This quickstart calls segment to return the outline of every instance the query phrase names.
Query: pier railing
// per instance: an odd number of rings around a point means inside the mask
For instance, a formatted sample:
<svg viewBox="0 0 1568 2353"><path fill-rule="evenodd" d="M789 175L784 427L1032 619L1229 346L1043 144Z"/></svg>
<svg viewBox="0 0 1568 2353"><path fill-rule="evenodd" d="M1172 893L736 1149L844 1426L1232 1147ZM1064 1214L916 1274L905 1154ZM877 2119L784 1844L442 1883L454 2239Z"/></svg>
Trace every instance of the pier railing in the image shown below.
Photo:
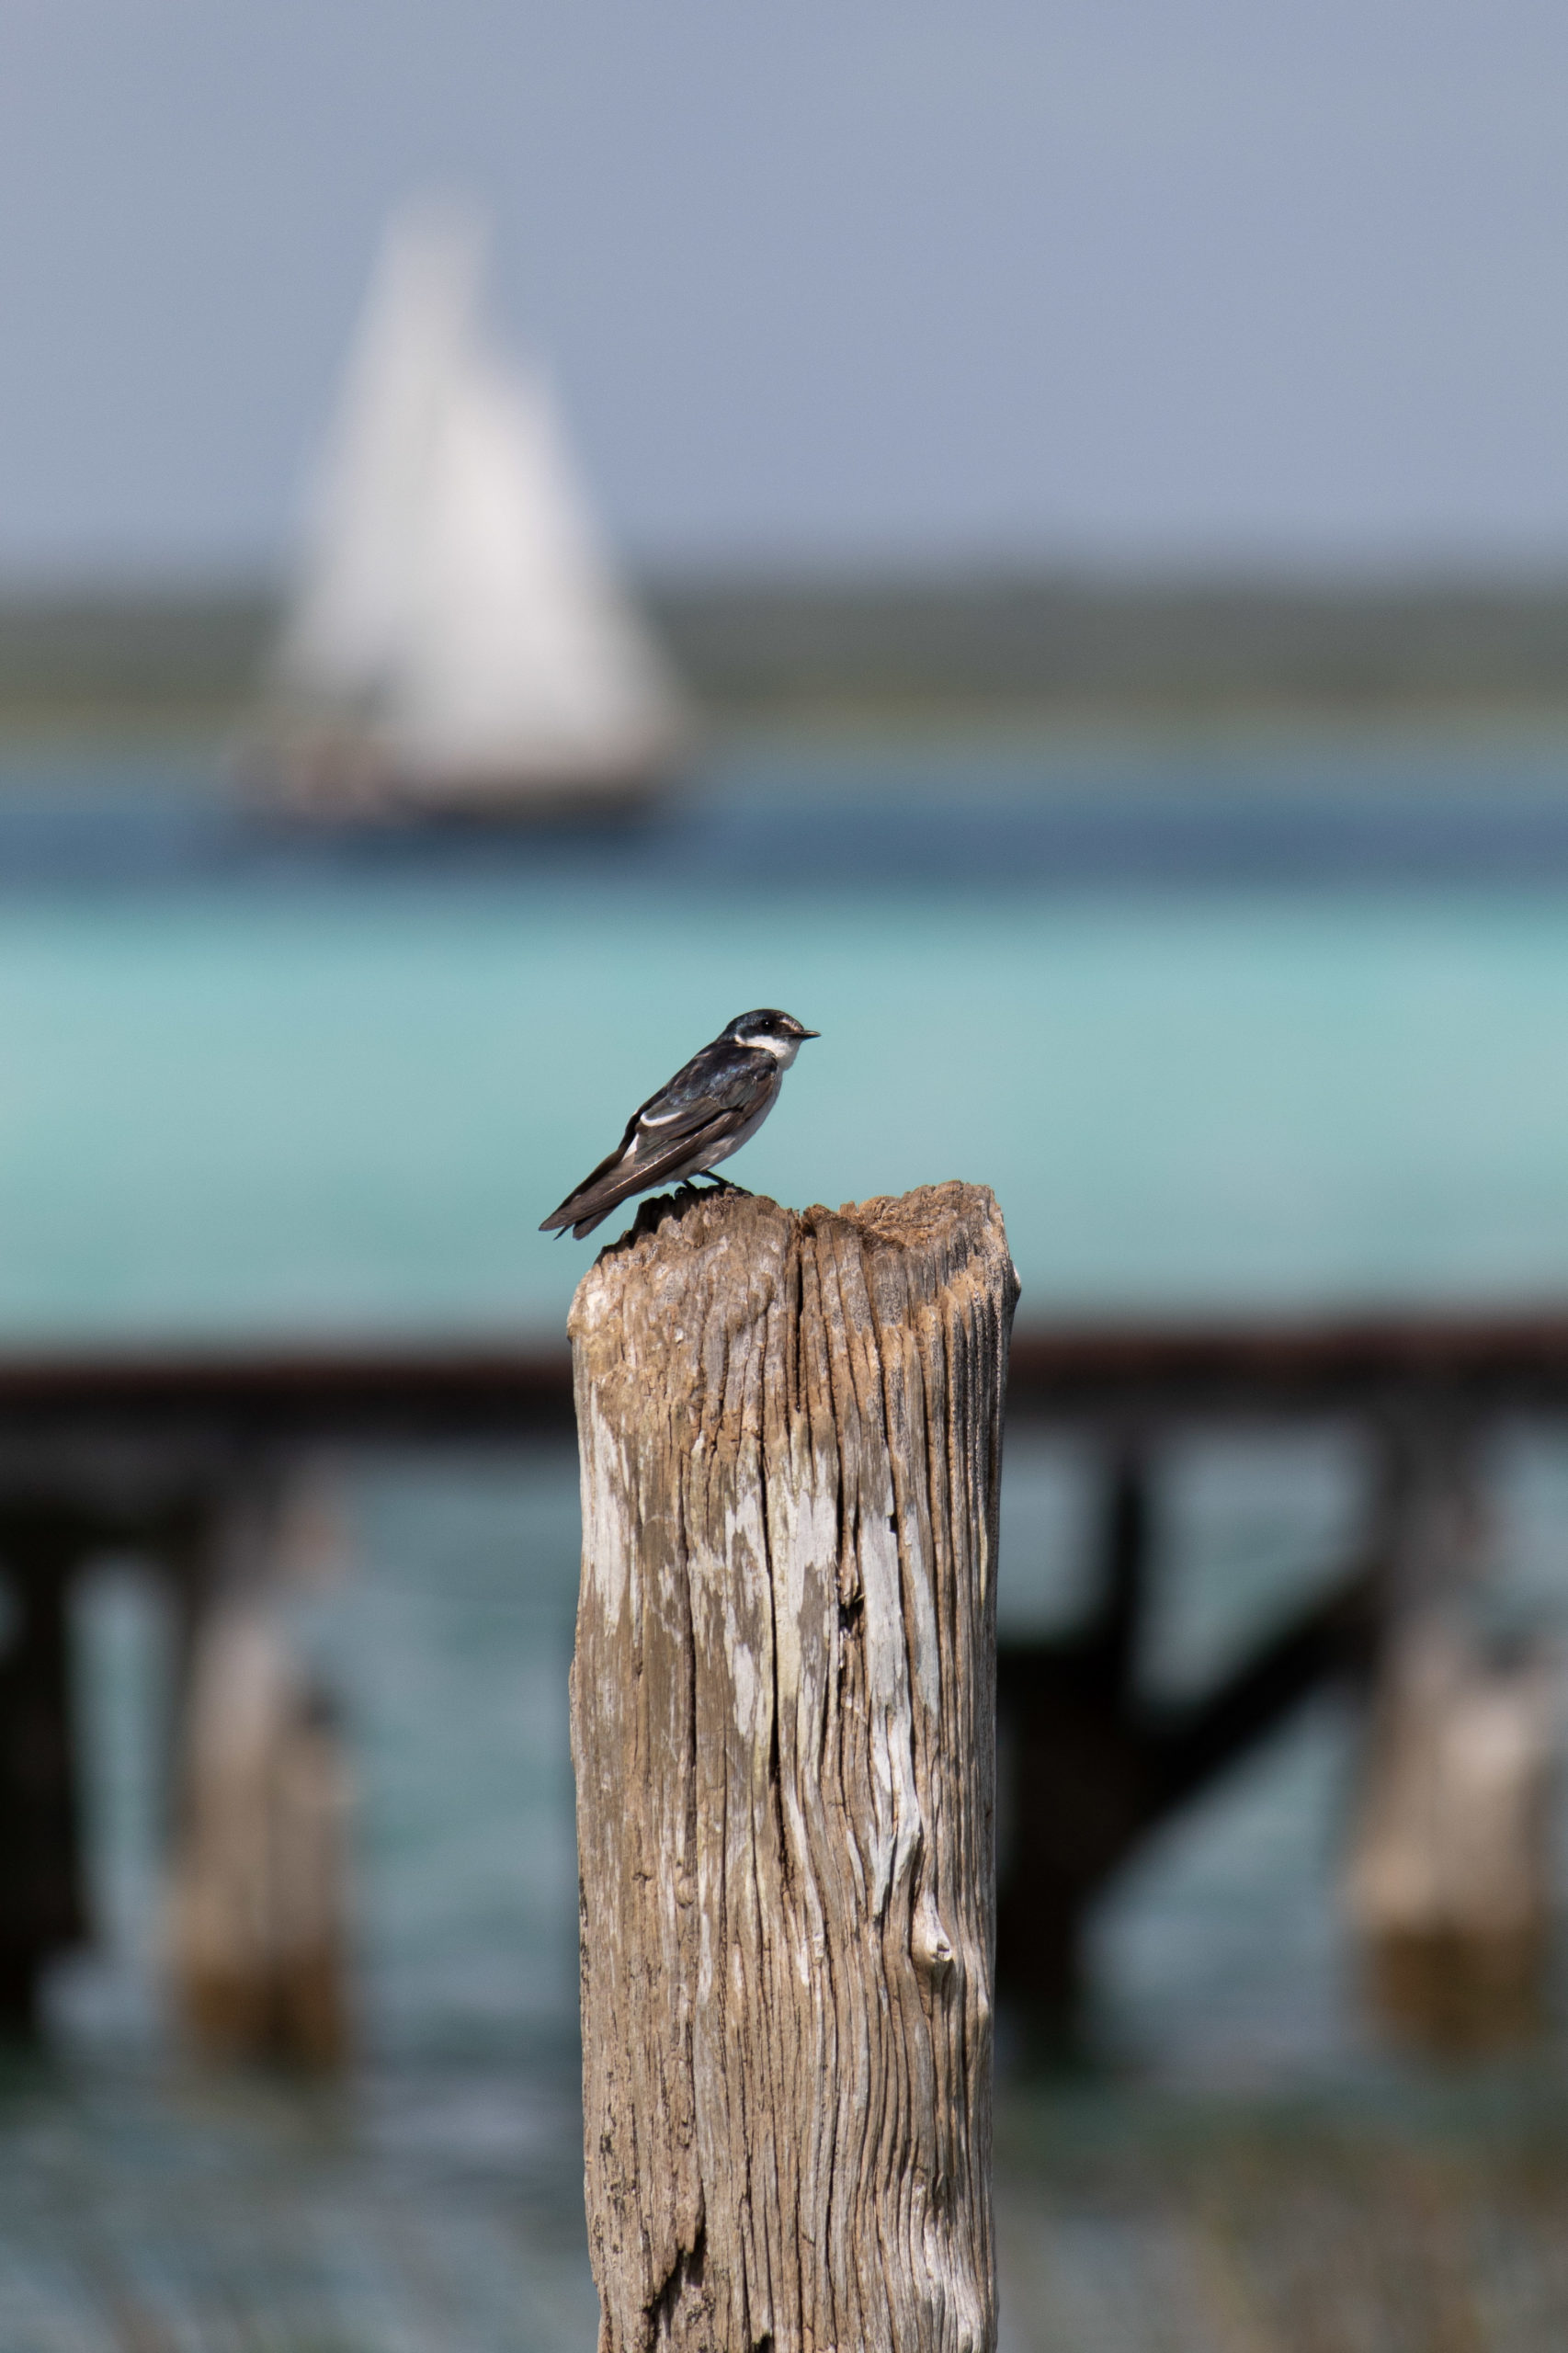
<svg viewBox="0 0 1568 2353"><path fill-rule="evenodd" d="M566 1347L410 1337L350 1343L311 1342L0 1349L0 1446L8 1463L16 1440L110 1438L138 1444L205 1438L237 1445L510 1439L573 1434L571 1358ZM1079 1425L1130 1412L1162 1422L1285 1419L1368 1413L1392 1402L1438 1398L1483 1415L1568 1413L1568 1308L1551 1312L1393 1312L1322 1318L1070 1319L1014 1334L1007 1408L1012 1422Z"/></svg>

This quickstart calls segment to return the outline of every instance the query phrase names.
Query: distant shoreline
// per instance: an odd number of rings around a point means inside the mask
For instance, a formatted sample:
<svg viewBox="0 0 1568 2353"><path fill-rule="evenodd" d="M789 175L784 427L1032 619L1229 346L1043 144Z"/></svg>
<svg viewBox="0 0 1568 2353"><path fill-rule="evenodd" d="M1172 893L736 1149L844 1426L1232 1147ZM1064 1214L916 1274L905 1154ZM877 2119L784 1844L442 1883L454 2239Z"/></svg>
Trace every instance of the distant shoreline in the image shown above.
<svg viewBox="0 0 1568 2353"><path fill-rule="evenodd" d="M1123 726L1165 728L1299 720L1568 722L1568 582L1312 582L1234 579L1132 581L974 574L967 576L653 579L641 584L646 609L699 704L715 724ZM253 709L282 604L278 587L262 581L127 585L29 593L0 590L0 736L209 732L232 729Z"/></svg>

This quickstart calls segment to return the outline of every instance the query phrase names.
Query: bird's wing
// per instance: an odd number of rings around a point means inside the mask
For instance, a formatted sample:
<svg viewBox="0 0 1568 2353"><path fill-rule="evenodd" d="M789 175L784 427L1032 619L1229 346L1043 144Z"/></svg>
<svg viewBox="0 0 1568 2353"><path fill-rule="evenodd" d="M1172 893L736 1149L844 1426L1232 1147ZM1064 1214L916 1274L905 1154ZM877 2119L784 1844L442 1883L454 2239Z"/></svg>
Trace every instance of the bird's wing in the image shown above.
<svg viewBox="0 0 1568 2353"><path fill-rule="evenodd" d="M690 1132L719 1111L755 1098L759 1086L759 1055L754 1051L718 1042L704 1048L639 1108L628 1130L628 1140L637 1131L646 1131L653 1140Z"/></svg>
<svg viewBox="0 0 1568 2353"><path fill-rule="evenodd" d="M763 1087L777 1083L778 1068L758 1072L759 1056L726 1046L707 1047L642 1106L628 1125L620 1142L541 1224L541 1232L572 1225L579 1238L621 1200L680 1172L701 1168L706 1159L738 1131L755 1113Z"/></svg>
<svg viewBox="0 0 1568 2353"><path fill-rule="evenodd" d="M756 1109L755 1093L751 1100L722 1108L704 1122L641 1150L648 1131L634 1128L635 1148L614 1155L564 1202L547 1223L553 1225L572 1224L574 1234L580 1239L620 1202L669 1178L699 1171L747 1124Z"/></svg>

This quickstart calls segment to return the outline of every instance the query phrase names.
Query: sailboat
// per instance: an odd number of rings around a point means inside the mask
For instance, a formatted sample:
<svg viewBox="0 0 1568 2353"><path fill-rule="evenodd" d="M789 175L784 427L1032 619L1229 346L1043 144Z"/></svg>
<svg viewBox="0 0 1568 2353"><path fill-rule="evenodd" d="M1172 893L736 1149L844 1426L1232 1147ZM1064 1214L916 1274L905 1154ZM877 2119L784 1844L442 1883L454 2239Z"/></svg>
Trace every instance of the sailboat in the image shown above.
<svg viewBox="0 0 1568 2353"><path fill-rule="evenodd" d="M298 579L272 668L266 728L269 773L287 800L330 815L407 812L525 816L638 805L669 778L691 741L687 708L589 517L544 377L494 348L482 324L483 239L476 220L460 210L422 208L393 222L379 262L325 453Z"/></svg>

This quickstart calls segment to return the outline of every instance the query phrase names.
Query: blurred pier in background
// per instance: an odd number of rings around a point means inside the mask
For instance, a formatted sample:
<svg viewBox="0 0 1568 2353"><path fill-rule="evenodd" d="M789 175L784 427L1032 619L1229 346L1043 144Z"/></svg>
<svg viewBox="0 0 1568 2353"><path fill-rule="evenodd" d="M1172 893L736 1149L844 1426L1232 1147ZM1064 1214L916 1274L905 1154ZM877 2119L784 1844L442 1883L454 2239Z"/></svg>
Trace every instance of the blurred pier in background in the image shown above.
<svg viewBox="0 0 1568 2353"><path fill-rule="evenodd" d="M1337 1321L1061 1326L1016 1336L1007 1403L1011 1425L1066 1432L1096 1465L1101 1500L1091 1596L1078 1623L1048 1638L1006 1640L1000 1656L1002 1858L998 1974L1005 1997L1048 2036L1061 2031L1081 1990L1084 1927L1101 1891L1151 1833L1230 1770L1331 1681L1358 1695L1366 1725L1344 1881L1373 1997L1388 2019L1429 2044L1480 2045L1528 2028L1542 1981L1548 1912L1548 1800L1558 1691L1554 1661L1530 1643L1498 1659L1474 1629L1470 1606L1484 1568L1483 1442L1496 1427L1568 1417L1568 1315L1403 1315ZM571 1367L564 1350L406 1346L0 1357L0 2010L13 2030L33 2024L42 1972L88 1934L66 1609L72 1581L104 1554L137 1555L167 1585L179 1627L171 1752L165 1942L173 1995L187 2029L206 2048L332 2063L348 2047L353 2005L347 1979L346 1759L329 1699L290 1652L283 1605L320 1464L358 1451L573 1440ZM1329 1427L1354 1443L1365 1479L1359 1533L1334 1576L1198 1697L1154 1699L1139 1668L1158 1587L1161 1478L1173 1449L1195 1431Z"/></svg>

